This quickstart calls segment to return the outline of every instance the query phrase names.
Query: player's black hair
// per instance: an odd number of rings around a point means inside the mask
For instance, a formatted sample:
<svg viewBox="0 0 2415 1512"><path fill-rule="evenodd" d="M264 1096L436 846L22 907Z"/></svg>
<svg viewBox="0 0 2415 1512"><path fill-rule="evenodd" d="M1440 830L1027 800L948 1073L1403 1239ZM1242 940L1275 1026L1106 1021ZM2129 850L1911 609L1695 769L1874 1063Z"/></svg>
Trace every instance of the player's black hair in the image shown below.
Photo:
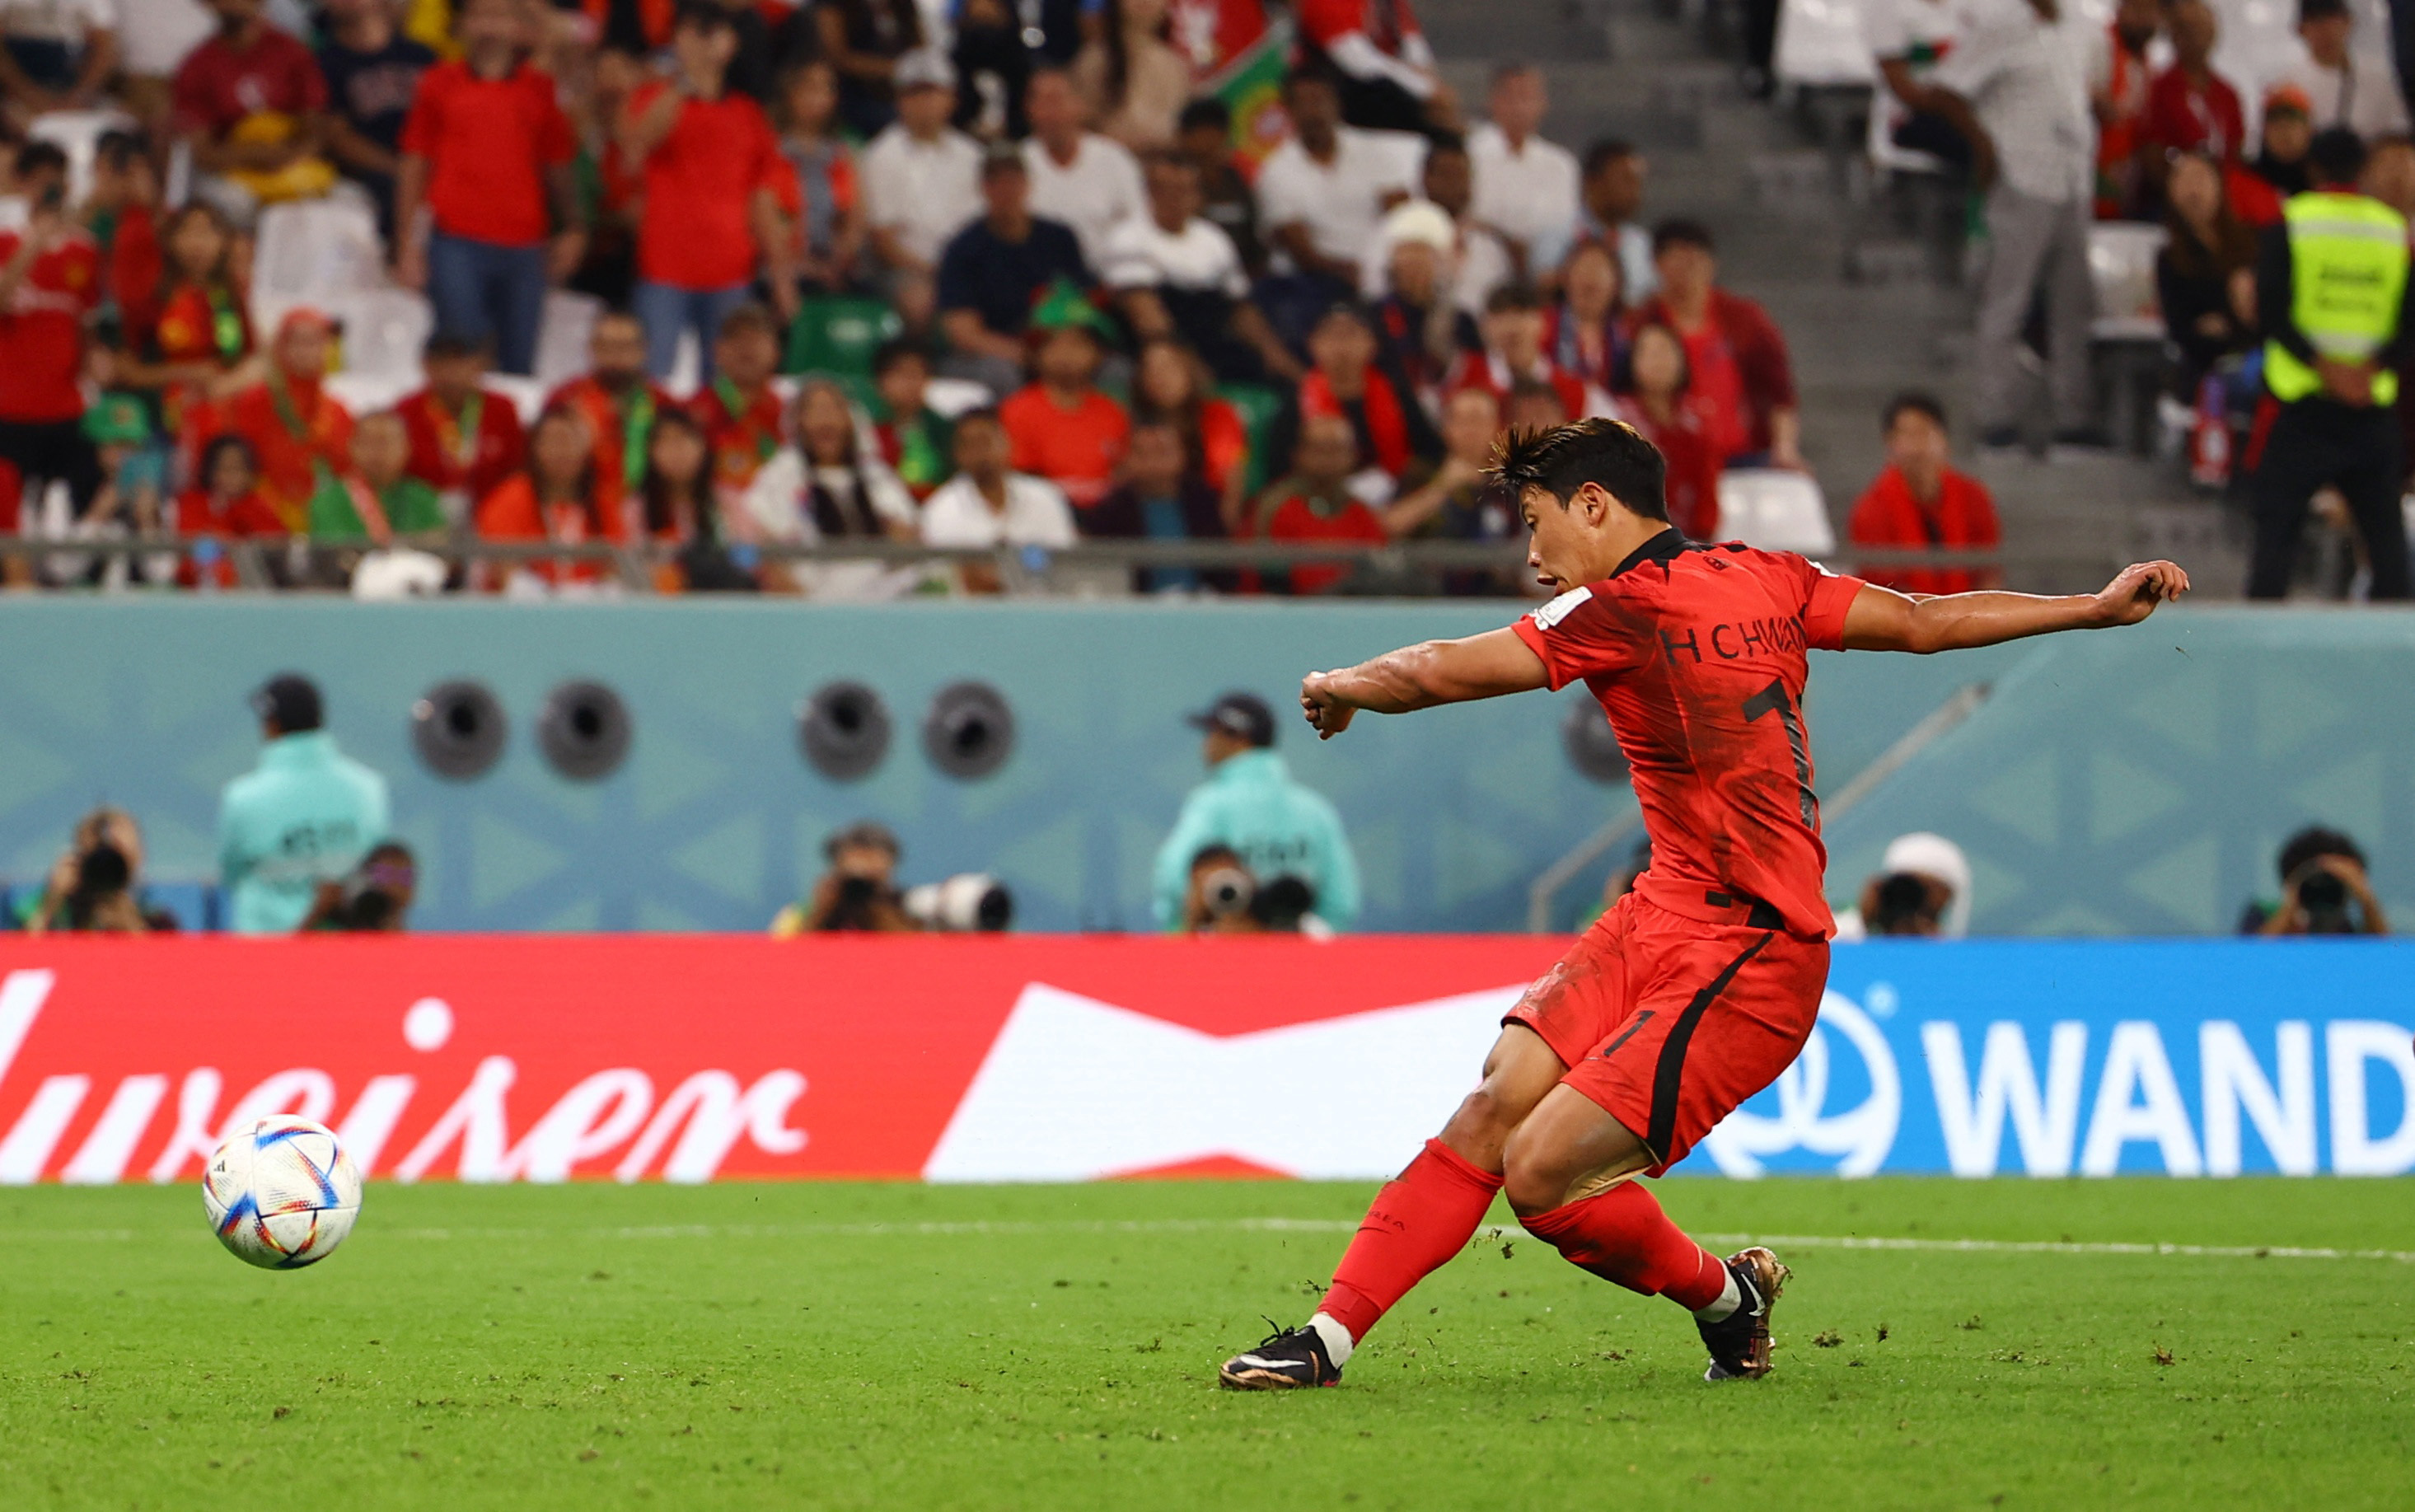
<svg viewBox="0 0 2415 1512"><path fill-rule="evenodd" d="M2318 184L2351 187L2356 184L2366 161L2367 152L2362 138L2353 129L2334 126L2316 133L2308 148L2306 159L2312 177Z"/></svg>
<svg viewBox="0 0 2415 1512"><path fill-rule="evenodd" d="M1882 429L1883 433L1891 430L1903 413L1913 412L1927 416L1942 430L1950 429L1944 406L1933 394L1920 390L1908 390L1899 393L1889 401L1883 412Z"/></svg>
<svg viewBox="0 0 2415 1512"><path fill-rule="evenodd" d="M1636 156L1638 150L1631 142L1619 138L1604 138L1596 141L1588 146L1582 158L1582 171L1584 178L1591 179L1611 163Z"/></svg>
<svg viewBox="0 0 2415 1512"><path fill-rule="evenodd" d="M2309 826L2290 837L2285 844L2278 856L2278 873L2285 882L2314 859L2325 856L2336 856L2352 861L2362 868L2367 864L2366 857L2353 839L2341 831L2321 826Z"/></svg>
<svg viewBox="0 0 2415 1512"><path fill-rule="evenodd" d="M1178 120L1178 131L1182 134L1205 127L1211 127L1221 132L1229 132L1231 126L1230 107L1221 98L1211 96L1201 96L1192 99L1181 109Z"/></svg>
<svg viewBox="0 0 2415 1512"><path fill-rule="evenodd" d="M1544 489L1564 507L1586 482L1598 485L1632 513L1649 519L1667 520L1666 461L1657 447L1626 422L1592 416L1545 430L1512 428L1495 445L1490 476L1517 502L1531 487Z"/></svg>

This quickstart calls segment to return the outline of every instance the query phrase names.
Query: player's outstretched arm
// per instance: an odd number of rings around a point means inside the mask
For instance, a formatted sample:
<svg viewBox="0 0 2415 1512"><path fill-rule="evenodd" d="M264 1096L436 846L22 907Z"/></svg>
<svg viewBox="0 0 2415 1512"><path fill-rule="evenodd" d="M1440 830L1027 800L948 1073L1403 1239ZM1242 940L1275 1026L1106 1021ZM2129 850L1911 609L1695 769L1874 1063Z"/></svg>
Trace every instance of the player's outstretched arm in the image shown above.
<svg viewBox="0 0 2415 1512"><path fill-rule="evenodd" d="M1846 612L1843 639L1846 649L1897 651L1919 653L1980 647L2057 631L2123 626L2145 620L2158 604L2184 593L2190 586L2186 573L2173 562L2159 561L2127 566L2098 594L2042 596L1990 591L1935 596L1910 596L1872 585L1864 585Z"/></svg>
<svg viewBox="0 0 2415 1512"><path fill-rule="evenodd" d="M1431 641L1391 651L1354 667L1309 674L1302 682L1301 702L1308 722L1326 740L1342 731L1358 710L1395 713L1547 687L1547 674L1540 657L1512 630L1505 628L1457 640Z"/></svg>

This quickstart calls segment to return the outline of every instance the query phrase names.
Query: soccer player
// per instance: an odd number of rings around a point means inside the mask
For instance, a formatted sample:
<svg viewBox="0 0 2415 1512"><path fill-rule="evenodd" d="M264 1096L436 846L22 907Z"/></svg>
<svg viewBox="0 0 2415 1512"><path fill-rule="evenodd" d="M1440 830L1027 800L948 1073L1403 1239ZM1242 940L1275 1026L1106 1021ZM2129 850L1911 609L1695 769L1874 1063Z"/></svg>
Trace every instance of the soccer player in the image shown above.
<svg viewBox="0 0 2415 1512"><path fill-rule="evenodd" d="M1585 1269L1642 1295L1668 1296L1692 1314L1710 1356L1706 1380L1763 1376L1770 1368L1769 1310L1789 1273L1769 1250L1754 1246L1722 1262L1681 1232L1635 1175L1658 1175L1792 1061L1815 1025L1832 932L1803 697L1809 649L1939 651L2058 631L2136 623L2189 586L2185 572L2165 561L2128 566L2096 595L2040 597L1997 591L1912 597L1829 573L1794 554L1689 542L1667 522L1663 457L1627 424L1589 418L1546 430L1514 430L1496 452L1492 475L1515 501L1530 535L1529 564L1558 595L1506 630L1401 649L1357 666L1306 677L1300 702L1321 739L1340 735L1361 710L1389 714L1584 681L1611 718L1644 816L1654 861L1636 884L1509 1011L1478 1088L1372 1205L1312 1319L1224 1363L1222 1384L1245 1390L1332 1385L1367 1330L1415 1284L1465 1246L1498 1191L1531 1233Z"/></svg>

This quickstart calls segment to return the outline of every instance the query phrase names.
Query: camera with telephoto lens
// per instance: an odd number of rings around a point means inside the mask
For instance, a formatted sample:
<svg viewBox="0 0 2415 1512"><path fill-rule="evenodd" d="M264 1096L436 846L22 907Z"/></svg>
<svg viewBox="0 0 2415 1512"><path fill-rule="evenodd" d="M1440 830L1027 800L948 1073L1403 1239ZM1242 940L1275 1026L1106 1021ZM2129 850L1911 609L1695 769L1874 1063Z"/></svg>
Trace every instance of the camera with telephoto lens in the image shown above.
<svg viewBox="0 0 2415 1512"><path fill-rule="evenodd" d="M1221 921L1233 919L1248 913L1256 891L1255 883L1250 873L1240 867L1223 866L1208 873L1200 883L1201 903L1209 918Z"/></svg>
<svg viewBox="0 0 2415 1512"><path fill-rule="evenodd" d="M985 874L967 873L907 890L902 902L905 912L927 930L954 933L1000 933L1010 928L1014 915L1012 894L998 879Z"/></svg>
<svg viewBox="0 0 2415 1512"><path fill-rule="evenodd" d="M2297 897L2306 918L2306 933L2320 935L2339 935L2362 933L2361 923L2350 915L2348 891L2343 879L2332 870L2316 864L2298 885Z"/></svg>
<svg viewBox="0 0 2415 1512"><path fill-rule="evenodd" d="M1249 904L1249 912L1260 928L1268 932L1299 933L1305 917L1313 912L1316 899L1313 888L1302 878L1287 874L1275 877L1258 889Z"/></svg>
<svg viewBox="0 0 2415 1512"><path fill-rule="evenodd" d="M131 883L131 867L123 850L109 842L98 842L78 856L74 896L87 903L120 893Z"/></svg>

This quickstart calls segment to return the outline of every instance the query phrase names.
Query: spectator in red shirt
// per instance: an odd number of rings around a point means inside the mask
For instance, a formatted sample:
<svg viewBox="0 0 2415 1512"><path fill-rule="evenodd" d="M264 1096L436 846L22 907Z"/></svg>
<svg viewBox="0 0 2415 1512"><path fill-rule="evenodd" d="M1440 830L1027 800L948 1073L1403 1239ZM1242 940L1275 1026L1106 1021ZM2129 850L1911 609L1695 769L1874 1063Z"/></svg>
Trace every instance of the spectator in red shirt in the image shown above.
<svg viewBox="0 0 2415 1512"><path fill-rule="evenodd" d="M436 489L452 519L466 519L473 507L524 463L527 439L516 406L505 397L488 393L480 384L488 365L484 345L455 333L440 331L424 345L422 362L425 386L397 404L411 444L407 472Z"/></svg>
<svg viewBox="0 0 2415 1512"><path fill-rule="evenodd" d="M617 523L622 520L622 505L646 475L646 442L654 431L654 419L675 402L646 376L646 333L636 316L610 309L595 319L595 332L587 344L587 374L555 389L545 408L574 410L585 420L595 457L595 498Z"/></svg>
<svg viewBox="0 0 2415 1512"><path fill-rule="evenodd" d="M771 310L751 302L734 308L721 322L714 346L715 376L687 407L708 441L712 461L711 485L730 493L742 492L784 441L784 407L771 382L780 358L779 327Z"/></svg>
<svg viewBox="0 0 2415 1512"><path fill-rule="evenodd" d="M218 31L191 52L177 70L172 89L174 128L190 145L196 176L194 192L217 204L236 223L248 226L262 204L322 195L335 185L336 171L322 155L328 93L317 62L306 45L264 21L265 0L209 0Z"/></svg>
<svg viewBox="0 0 2415 1512"><path fill-rule="evenodd" d="M2206 0L2178 0L2168 14L2175 63L2151 82L2141 145L2146 182L2160 200L2172 155L2198 151L2227 166L2239 163L2244 149L2243 110L2236 90L2212 68L2211 61L2217 37L2217 21Z"/></svg>
<svg viewBox="0 0 2415 1512"><path fill-rule="evenodd" d="M1853 544L1872 546L1993 548L2001 545L2001 531L1989 493L1981 483L1952 469L1945 412L1935 397L1909 392L1889 403L1883 423L1888 464L1854 506L1848 529ZM1865 580L1911 593L1948 594L1998 586L2002 575L1994 569L1865 566L1854 569Z"/></svg>
<svg viewBox="0 0 2415 1512"><path fill-rule="evenodd" d="M629 161L642 164L645 186L633 305L646 332L648 368L658 380L670 375L682 332L694 331L700 345L700 378L709 383L713 375L712 338L726 315L746 300L759 263L776 305L792 314L797 297L788 262L795 242L787 219L798 209L797 184L767 116L756 100L728 89L726 80L738 39L727 11L708 1L682 7L672 33L675 76L638 86L623 107L617 132Z"/></svg>
<svg viewBox="0 0 2415 1512"><path fill-rule="evenodd" d="M1291 472L1260 498L1257 532L1268 540L1300 542L1356 542L1377 546L1390 539L1381 516L1350 489L1356 465L1357 441L1347 421L1338 414L1312 415L1301 423ZM1330 592L1352 572L1348 566L1319 564L1292 567L1288 573L1289 591L1297 595Z"/></svg>
<svg viewBox="0 0 2415 1512"><path fill-rule="evenodd" d="M1095 378L1103 354L1101 338L1089 321L1096 319L1085 302L1080 312L1061 314L1042 329L1034 362L1036 380L999 405L999 417L1010 437L1012 470L1045 478L1062 490L1077 513L1100 502L1112 487L1131 425L1123 407L1096 388Z"/></svg>
<svg viewBox="0 0 2415 1512"><path fill-rule="evenodd" d="M1544 351L1547 322L1540 294L1531 284L1510 283L1494 290L1488 298L1481 328L1485 343L1483 351L1461 353L1442 385L1446 396L1469 387L1482 388L1505 403L1510 389L1520 381L1548 383L1559 393L1564 410L1573 418L1608 412L1607 396L1558 367Z"/></svg>
<svg viewBox="0 0 2415 1512"><path fill-rule="evenodd" d="M427 72L403 128L397 190L396 278L405 286L428 290L438 330L492 346L500 369L518 376L532 373L548 280L566 278L585 256L586 240L572 173L576 142L551 78L528 60L530 38L517 0L467 0L458 22L463 56ZM424 245L416 231L423 203L432 223Z"/></svg>
<svg viewBox="0 0 2415 1512"><path fill-rule="evenodd" d="M1717 262L1713 238L1702 224L1681 219L1663 222L1654 233L1654 256L1659 289L1633 316L1634 326L1656 322L1669 325L1685 344L1691 379L1688 401L1726 467L1771 466L1798 471L1808 469L1800 451L1796 391L1785 339L1759 303L1716 286Z"/></svg>
<svg viewBox="0 0 2415 1512"><path fill-rule="evenodd" d="M196 485L177 500L175 527L180 534L234 539L278 538L289 533L284 521L258 492L258 461L248 442L237 435L218 436L202 451L195 472ZM233 588L240 582L233 562L216 538L193 545L179 566L176 580L185 587Z"/></svg>
<svg viewBox="0 0 2415 1512"><path fill-rule="evenodd" d="M1155 422L1174 427L1183 437L1196 472L1217 495L1228 528L1240 518L1250 468L1250 439L1246 424L1234 405L1214 395L1206 364L1194 352L1169 337L1145 342L1136 360L1132 397L1133 426Z"/></svg>
<svg viewBox="0 0 2415 1512"><path fill-rule="evenodd" d="M124 335L126 350L117 364L116 384L154 398L164 434L195 445L214 429L211 407L265 376L264 362L257 356L244 301L229 269L232 237L220 213L205 202L193 201L169 217L163 235L166 269L150 318L138 323L128 311Z"/></svg>
<svg viewBox="0 0 2415 1512"><path fill-rule="evenodd" d="M1688 539L1716 540L1719 525L1718 492L1721 460L1687 402L1690 375L1684 342L1669 326L1653 322L1635 330L1619 393L1616 413L1662 451L1666 466L1666 497L1670 519Z"/></svg>
<svg viewBox="0 0 2415 1512"><path fill-rule="evenodd" d="M1309 418L1339 417L1347 421L1358 439L1358 469L1376 469L1397 482L1414 460L1437 461L1444 448L1430 418L1412 392L1376 361L1379 347L1365 313L1353 304L1338 304L1328 310L1311 330L1307 348L1312 366L1268 438L1268 455L1279 458L1291 457Z"/></svg>
<svg viewBox="0 0 2415 1512"><path fill-rule="evenodd" d="M260 492L291 531L300 531L307 522L308 502L323 472L347 467L353 422L349 411L323 387L336 329L325 315L303 307L288 312L278 326L262 380L234 396L223 408L219 420L223 430L244 437L250 443L261 472Z"/></svg>
<svg viewBox="0 0 2415 1512"><path fill-rule="evenodd" d="M579 412L554 406L542 413L531 431L528 464L479 504L475 518L476 534L484 540L508 542L538 541L567 545L622 541L626 533L619 506L602 499L595 436ZM476 575L483 586L518 592L539 592L567 585L595 585L612 577L611 564L594 559L534 559L507 567L488 563ZM650 455L646 447L638 448L640 477Z"/></svg>
<svg viewBox="0 0 2415 1512"><path fill-rule="evenodd" d="M101 300L99 253L94 239L64 211L67 164L57 146L36 141L19 149L13 164L18 187L33 208L24 231L0 232L0 460L8 463L25 498L39 498L38 490L50 482L66 482L79 513L89 505L104 481L97 452L81 426L85 405L80 386L86 325ZM0 529L17 530L21 514L16 489L0 499ZM11 556L4 569L11 583L30 582L30 563Z"/></svg>

